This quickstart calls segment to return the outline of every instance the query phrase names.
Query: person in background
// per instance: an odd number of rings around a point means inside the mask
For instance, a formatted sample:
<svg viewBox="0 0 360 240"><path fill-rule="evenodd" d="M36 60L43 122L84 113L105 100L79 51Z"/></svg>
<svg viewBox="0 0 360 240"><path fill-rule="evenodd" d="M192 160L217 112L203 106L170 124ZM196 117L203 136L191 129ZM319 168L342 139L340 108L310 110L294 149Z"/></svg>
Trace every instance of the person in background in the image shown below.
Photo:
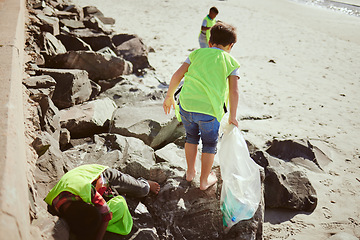
<svg viewBox="0 0 360 240"><path fill-rule="evenodd" d="M186 134L185 152L187 164L186 181L192 181L196 173L195 168L195 163L199 141L201 137L203 148L202 147L201 163L200 189L205 190L209 187L217 182L216 174L211 171L217 146L220 122L224 114L224 103L229 102L230 107L229 116L229 123L238 126L236 117L238 102L238 84L239 74L238 69L240 64L229 54L237 39L235 27L222 22L217 22L211 29L210 42L209 40L210 48L201 48L192 52L186 60L172 76L167 93L163 103L163 108L166 114L170 113L171 108L179 109L181 118L185 128ZM174 93L183 77L184 81L179 97L179 106L177 106L174 97Z"/></svg>
<svg viewBox="0 0 360 240"><path fill-rule="evenodd" d="M214 24L215 26L216 21L215 19L219 12L217 8L216 7L212 7L211 9L210 7L209 13L203 20L201 27L201 30L199 36L199 40L200 48L207 48L209 47L210 33L210 29Z"/></svg>
<svg viewBox="0 0 360 240"><path fill-rule="evenodd" d="M140 178L136 179L129 175L103 165L95 164L86 164L73 169L66 173L47 195L45 201L48 205L49 211L62 218L67 222L72 233L76 235L77 239L91 240L90 239L102 240L106 231L126 235L131 231L133 222L125 200L123 196L129 196L141 198L147 196L150 191L156 194L160 191L160 185L156 182Z"/></svg>

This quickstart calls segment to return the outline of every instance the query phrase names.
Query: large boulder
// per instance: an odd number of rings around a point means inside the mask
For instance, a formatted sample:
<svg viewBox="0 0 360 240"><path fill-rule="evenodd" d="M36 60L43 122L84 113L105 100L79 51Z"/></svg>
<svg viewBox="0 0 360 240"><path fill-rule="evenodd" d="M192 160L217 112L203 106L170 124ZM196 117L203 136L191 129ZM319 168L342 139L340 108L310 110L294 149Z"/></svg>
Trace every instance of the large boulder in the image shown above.
<svg viewBox="0 0 360 240"><path fill-rule="evenodd" d="M75 20L79 19L79 20L83 19L83 16L79 16L79 14L72 12L60 10L57 10L54 15L60 19L71 19Z"/></svg>
<svg viewBox="0 0 360 240"><path fill-rule="evenodd" d="M58 40L55 36L48 32L44 32L42 36L43 42L43 49L42 47L43 52L46 57L54 56L58 54L61 54L66 52L66 48L65 47L60 40Z"/></svg>
<svg viewBox="0 0 360 240"><path fill-rule="evenodd" d="M143 158L148 159L152 162L155 162L154 150L139 139L131 137L126 137L118 134L106 133L98 135L106 140L106 146L107 146L109 150L120 150L123 154L124 160L129 161L130 161L135 158Z"/></svg>
<svg viewBox="0 0 360 240"><path fill-rule="evenodd" d="M38 227L40 232L41 232L42 239L51 240L68 240L69 238L69 232L70 230L68 225L65 221L64 219L58 217L51 214L43 208L38 207L37 210L36 218L32 221L32 225Z"/></svg>
<svg viewBox="0 0 360 240"><path fill-rule="evenodd" d="M116 47L127 41L128 41L134 38L137 38L137 35L133 34L128 34L123 33L119 34L116 34L111 37L111 39L112 41L115 46Z"/></svg>
<svg viewBox="0 0 360 240"><path fill-rule="evenodd" d="M271 142L271 146L266 150L270 155L284 160L285 161L294 163L308 168L311 170L317 170L313 168L316 166L322 170L332 161L321 149L322 149L324 145L320 145L320 143L312 140L303 139L287 140L275 140Z"/></svg>
<svg viewBox="0 0 360 240"><path fill-rule="evenodd" d="M102 79L112 79L120 76L124 74L130 74L132 71L132 67L131 63L119 57L115 57L107 54L97 53L90 51L70 51L63 54L59 54L50 59L46 63L46 67L54 67L68 69L79 69L86 70L89 74L89 79L96 81ZM103 70L106 69L106 71Z"/></svg>
<svg viewBox="0 0 360 240"><path fill-rule="evenodd" d="M148 60L148 49L143 42L139 37L134 37L122 43L116 47L115 52L118 56L120 56L129 61L133 64L134 69L134 73L140 69L149 68L151 67Z"/></svg>
<svg viewBox="0 0 360 240"><path fill-rule="evenodd" d="M162 99L163 93L160 89L160 91L152 86L145 85L143 81L144 79L139 78L134 75L129 75L125 76L122 76L121 79L119 78L107 81L102 80L98 82L103 88L100 97L108 97L113 99L119 107L120 107L129 103L133 103L145 101L146 102L155 100Z"/></svg>
<svg viewBox="0 0 360 240"><path fill-rule="evenodd" d="M44 131L48 132L56 141L59 141L60 137L60 116L58 108L56 107L50 97L49 97L45 95L37 102L39 102L40 108L41 111L39 112L40 118L41 130Z"/></svg>
<svg viewBox="0 0 360 240"><path fill-rule="evenodd" d="M265 203L267 208L285 208L295 210L312 212L317 207L317 195L315 190L306 174L305 169L309 169L316 172L322 172L314 162L318 162L316 158L312 158L311 151L298 143L306 141L292 141L296 147L285 150L288 148L279 148L279 140L274 140L272 145L268 148L267 152L257 150L251 153L251 157L261 166L265 168L265 178L264 182L265 188ZM290 142L286 140L285 145L289 144ZM271 156L268 152L277 156Z"/></svg>
<svg viewBox="0 0 360 240"><path fill-rule="evenodd" d="M55 90L56 82L51 76L47 75L44 75L40 76L34 76L24 79L22 83L24 84L31 93L30 98L34 100L39 99L41 99L43 95L48 95L46 96L52 97Z"/></svg>
<svg viewBox="0 0 360 240"><path fill-rule="evenodd" d="M31 30L29 29L28 39L27 37L26 42L25 51L31 60L29 61L38 65L44 65L45 63L45 59L43 55L41 54L41 50L40 45L43 45L40 43L41 35L40 28L34 25L30 25L29 28L31 28Z"/></svg>
<svg viewBox="0 0 360 240"><path fill-rule="evenodd" d="M295 170L290 167L286 164L280 164L276 167L267 167L265 173L265 201L266 207L271 208L284 208L302 211L313 212L317 205L317 196L315 190L304 171Z"/></svg>
<svg viewBox="0 0 360 240"><path fill-rule="evenodd" d="M65 34L61 34L56 36L62 43L65 47L67 51L72 51L83 50L87 51L87 50L91 51L92 50L90 45L85 42L81 39L75 36Z"/></svg>
<svg viewBox="0 0 360 240"><path fill-rule="evenodd" d="M117 107L115 103L109 98L104 98L91 101L65 109L60 111L60 119L61 127L69 130L72 138L81 138L91 136L97 133L107 132L113 113Z"/></svg>
<svg viewBox="0 0 360 240"><path fill-rule="evenodd" d="M150 171L155 163L154 150L150 147L145 144L139 139L131 137L126 137L116 134L103 134L99 136L104 137L104 138L109 149L113 149L121 151L123 157L122 158L123 165L119 167L122 171L131 175L137 178L142 177L146 179L150 179Z"/></svg>
<svg viewBox="0 0 360 240"><path fill-rule="evenodd" d="M92 136L94 137L89 138L79 139L74 143L74 141L71 141L72 147L62 152L67 156L70 165L71 164L75 167L85 164L92 164L94 163L106 165L115 167L121 164L117 162L122 160L122 154L120 151L116 152L112 151L110 158L109 156L108 149L105 144L105 140L97 135ZM110 161L107 163L101 160L103 158L108 160L113 159L114 156L116 161Z"/></svg>
<svg viewBox="0 0 360 240"><path fill-rule="evenodd" d="M117 133L126 136L135 137L143 140L146 144L155 149L160 148L168 143L173 141L184 134L184 131L176 131L180 128L183 128L181 122L180 124L174 116L167 115L163 112L162 103L154 101L153 103L139 103L135 106L129 105L119 108L115 111L111 122L110 131L112 133Z"/></svg>
<svg viewBox="0 0 360 240"><path fill-rule="evenodd" d="M57 148L59 147L59 142L55 139L48 133L43 131L41 131L37 136L32 143L33 148L34 148L37 153L39 157L43 155L50 147L51 146Z"/></svg>
<svg viewBox="0 0 360 240"><path fill-rule="evenodd" d="M260 204L258 210L255 214L252 219L240 222L232 228L228 234L223 231L222 214L220 208L220 197L219 193L221 189L221 181L205 191L201 191L198 187L199 181L195 178L192 183L187 182L184 178L169 178L162 187L158 195L149 197L145 199L145 203L154 220L158 235L165 239L222 239L226 240L237 239L262 239L262 227L264 207L263 200ZM213 169L221 180L219 173L219 169Z"/></svg>
<svg viewBox="0 0 360 240"><path fill-rule="evenodd" d="M73 69L57 69L41 68L37 68L36 71L37 75L48 75L52 77L56 82L56 87L52 99L55 105L60 109L61 109L73 106L73 105L82 103L88 100L92 92L91 84L87 72L83 70Z"/></svg>
<svg viewBox="0 0 360 240"><path fill-rule="evenodd" d="M95 6L85 6L84 8L83 6L84 17L99 16L104 16L104 14Z"/></svg>
<svg viewBox="0 0 360 240"><path fill-rule="evenodd" d="M85 20L84 21L84 25L88 28L93 29L97 31L102 32L106 34L111 34L112 31L108 28L105 25L97 16L93 16L91 17L90 17Z"/></svg>
<svg viewBox="0 0 360 240"><path fill-rule="evenodd" d="M104 15L97 7L93 6L87 6L83 8L84 15L86 18L90 18L94 16L96 16L102 23L106 24L111 25L115 24L115 19L109 17L105 17Z"/></svg>
<svg viewBox="0 0 360 240"><path fill-rule="evenodd" d="M73 20L75 19L61 19L60 22L62 25L67 27L71 29L74 29L85 28L85 26L83 22L84 21Z"/></svg>
<svg viewBox="0 0 360 240"><path fill-rule="evenodd" d="M71 31L72 35L80 38L90 45L93 50L97 51L105 47L109 47L113 49L115 47L114 46L109 35L97 31L92 29L84 28L86 29L75 29Z"/></svg>
<svg viewBox="0 0 360 240"><path fill-rule="evenodd" d="M50 144L56 140L49 140L48 144L45 140L41 140L42 143L36 142L39 147L38 149L42 151L42 155L37 159L36 166L34 174L36 182L38 199L44 199L48 193L55 185L66 172L73 168L73 166L64 153L58 148L56 144ZM43 201L38 201L38 204L42 207L46 209L46 203Z"/></svg>
<svg viewBox="0 0 360 240"><path fill-rule="evenodd" d="M219 200L216 195L217 185L215 185L205 192L194 186L193 186L183 178L181 179L168 179L161 189L160 193L155 197L147 198L145 203L153 216L159 235L167 239L222 239L218 237L222 234L222 213L221 215Z"/></svg>
<svg viewBox="0 0 360 240"><path fill-rule="evenodd" d="M71 5L68 5L61 10L63 11L56 11L59 12L66 12L71 13L75 15L77 19L82 20L84 19L84 14L83 9L79 6L73 4L69 4Z"/></svg>
<svg viewBox="0 0 360 240"><path fill-rule="evenodd" d="M115 168L120 169L126 172L126 165L138 159L143 159L144 162L147 161L147 165L155 165L155 159L153 149L146 145L141 140L130 137L126 137L116 134L102 133L104 134L95 135L91 138L84 139L69 149L63 152L72 160L72 162L76 165L95 163L106 165ZM140 172L132 174L134 176L139 176ZM149 172L144 174L149 176Z"/></svg>
<svg viewBox="0 0 360 240"><path fill-rule="evenodd" d="M40 21L40 26L39 26L42 32L48 32L55 36L58 35L60 30L59 25L59 19L55 17L46 16L46 15L41 13L36 15L36 16Z"/></svg>
<svg viewBox="0 0 360 240"><path fill-rule="evenodd" d="M164 147L155 151L155 155L157 162L167 162L170 166L178 168L185 170L187 169L187 165L186 160L185 153L184 149L179 147L175 144L174 143L170 143Z"/></svg>

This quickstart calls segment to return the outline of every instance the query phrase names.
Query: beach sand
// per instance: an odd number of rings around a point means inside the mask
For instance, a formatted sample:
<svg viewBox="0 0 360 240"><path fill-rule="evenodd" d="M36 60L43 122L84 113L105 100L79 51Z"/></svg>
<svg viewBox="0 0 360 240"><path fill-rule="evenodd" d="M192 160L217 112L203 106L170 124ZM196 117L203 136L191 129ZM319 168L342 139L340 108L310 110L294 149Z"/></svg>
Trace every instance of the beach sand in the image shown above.
<svg viewBox="0 0 360 240"><path fill-rule="evenodd" d="M79 6L95 5L106 15L116 19L114 30L118 33L136 34L141 37L146 45L153 48L155 52L149 54L149 60L161 80L169 83L172 74L182 63L191 51L198 48L197 38L202 20L207 14L210 7L216 6L220 12L216 19L233 24L238 29L238 40L231 53L241 63L239 86L241 93L238 111L238 119L258 119L240 121L240 127L244 132L245 138L260 148L266 148L266 143L274 138L287 139L308 138L325 142L329 147L326 152L333 162L324 167L324 172L304 170L317 191L318 203L314 212L310 213L273 210L267 210L265 214L264 239L300 239L313 240L326 239L337 232L346 232L360 238L360 156L358 135L360 134L360 17L350 16L340 12L287 0L240 0L216 1L204 0L200 1L186 0L177 1L167 0L101 0L72 0ZM353 0L352 4L360 2Z"/></svg>

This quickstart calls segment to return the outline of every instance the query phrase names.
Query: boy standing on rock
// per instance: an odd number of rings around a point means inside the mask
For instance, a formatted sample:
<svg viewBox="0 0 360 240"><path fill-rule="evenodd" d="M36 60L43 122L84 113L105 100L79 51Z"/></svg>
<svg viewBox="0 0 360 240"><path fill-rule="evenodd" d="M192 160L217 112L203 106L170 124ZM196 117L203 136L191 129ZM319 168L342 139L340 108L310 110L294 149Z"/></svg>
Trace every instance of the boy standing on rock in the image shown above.
<svg viewBox="0 0 360 240"><path fill-rule="evenodd" d="M123 235L128 235L132 228L133 222L125 200L121 195L137 197L145 197L151 191L156 194L160 191L160 186L158 183L140 178L136 179L115 169L105 166L97 164L86 164L73 169L66 173L47 195L45 201L49 206L49 211L65 219L69 226L71 231L77 236L77 239L92 239L101 240L107 230L108 231ZM113 197L113 190L118 196Z"/></svg>
<svg viewBox="0 0 360 240"><path fill-rule="evenodd" d="M217 8L216 7L212 7L211 9L210 7L209 13L203 20L201 27L201 30L199 36L199 40L200 48L207 48L209 47L210 33L210 29L214 24L215 26L216 21L215 19L219 12Z"/></svg>
<svg viewBox="0 0 360 240"><path fill-rule="evenodd" d="M170 112L171 107L175 108L174 93L180 82L185 75L184 81L179 98L179 106L181 118L186 131L186 137L185 150L187 165L186 180L191 182L196 173L195 168L195 164L198 146L200 137L203 143L201 162L200 189L205 190L209 187L217 182L216 174L211 172L218 140L218 132L221 120L224 114L224 105L229 99L230 109L229 123L238 126L236 116L238 101L238 90L237 81L239 77L238 69L240 64L229 54L237 39L235 27L219 21L211 29L210 43L210 48L200 48L191 53L188 58L172 76L167 94L163 103L163 107L166 114Z"/></svg>

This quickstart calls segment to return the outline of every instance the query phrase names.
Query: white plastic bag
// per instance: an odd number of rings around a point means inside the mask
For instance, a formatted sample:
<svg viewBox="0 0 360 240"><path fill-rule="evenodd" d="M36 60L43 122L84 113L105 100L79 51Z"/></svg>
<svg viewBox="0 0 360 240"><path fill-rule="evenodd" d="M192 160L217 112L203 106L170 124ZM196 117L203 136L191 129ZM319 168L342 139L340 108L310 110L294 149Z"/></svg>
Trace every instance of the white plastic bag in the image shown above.
<svg viewBox="0 0 360 240"><path fill-rule="evenodd" d="M240 221L252 218L258 207L261 199L261 195L260 166L255 163L250 157L246 143L240 131L236 126L228 124L226 116L223 122L222 120L223 136L219 143L218 154L218 160L220 164L221 174L223 181L220 204L223 215L223 224L227 232L231 227Z"/></svg>

